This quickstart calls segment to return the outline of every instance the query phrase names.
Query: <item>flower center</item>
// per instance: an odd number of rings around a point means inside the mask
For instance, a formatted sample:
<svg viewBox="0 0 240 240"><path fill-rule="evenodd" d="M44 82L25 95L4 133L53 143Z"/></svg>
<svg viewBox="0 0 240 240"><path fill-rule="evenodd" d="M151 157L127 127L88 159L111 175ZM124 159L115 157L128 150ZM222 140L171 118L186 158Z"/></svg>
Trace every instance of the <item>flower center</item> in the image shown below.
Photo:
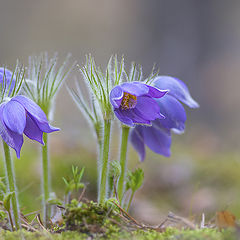
<svg viewBox="0 0 240 240"><path fill-rule="evenodd" d="M124 92L124 93L121 104L121 108L125 110L126 110L134 108L137 102L137 97L134 95L130 94L126 92Z"/></svg>

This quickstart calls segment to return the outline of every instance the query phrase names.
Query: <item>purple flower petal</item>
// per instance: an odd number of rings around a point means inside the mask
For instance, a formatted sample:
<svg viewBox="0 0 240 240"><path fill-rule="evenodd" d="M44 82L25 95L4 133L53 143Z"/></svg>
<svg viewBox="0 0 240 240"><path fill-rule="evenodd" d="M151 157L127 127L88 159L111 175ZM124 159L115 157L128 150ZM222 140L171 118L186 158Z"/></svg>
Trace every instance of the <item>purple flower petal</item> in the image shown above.
<svg viewBox="0 0 240 240"><path fill-rule="evenodd" d="M121 103L124 93L121 87L119 86L117 86L113 88L110 93L110 101L114 108L119 108L121 104Z"/></svg>
<svg viewBox="0 0 240 240"><path fill-rule="evenodd" d="M188 106L192 108L196 108L199 107L199 104L192 98L188 89L186 85L180 80L179 79L168 76L159 76L155 78L153 82L154 86L160 89L164 89L169 90L169 93L168 94L176 98L181 101Z"/></svg>
<svg viewBox="0 0 240 240"><path fill-rule="evenodd" d="M28 112L27 115L29 115L29 116L36 124L40 130L44 132L49 133L56 131L58 131L61 129L57 128L56 128L52 126L46 121L42 121L37 118L34 118L36 117Z"/></svg>
<svg viewBox="0 0 240 240"><path fill-rule="evenodd" d="M146 84L139 82L127 82L120 85L120 86L123 91L129 93L138 97L139 96L145 95L148 94L149 90Z"/></svg>
<svg viewBox="0 0 240 240"><path fill-rule="evenodd" d="M23 96L17 96L13 98L12 101L16 101L20 103L25 109L27 112L27 113L31 118L37 125L41 131L49 133L54 131L58 131L59 129L60 128L55 128L49 125L47 118L45 114L41 108L35 103L31 100Z"/></svg>
<svg viewBox="0 0 240 240"><path fill-rule="evenodd" d="M136 124L145 124L149 125L152 123L147 119L143 118L139 112L137 112L136 114L135 109L123 110L119 108L120 109L115 109L115 111L114 111L119 120L123 122L125 124L130 126L134 126L134 122Z"/></svg>
<svg viewBox="0 0 240 240"><path fill-rule="evenodd" d="M8 133L12 140L12 143L5 142L7 143L7 144L15 150L17 157L18 158L20 158L20 153L23 143L23 135L18 134L8 129L7 128Z"/></svg>
<svg viewBox="0 0 240 240"><path fill-rule="evenodd" d="M171 95L167 95L160 99L155 99L158 104L160 108L161 113L165 116L165 119L157 119L154 123L156 124L161 123L161 126L168 129L177 129L179 133L183 133L185 128L186 114L185 110L181 103L172 96Z"/></svg>
<svg viewBox="0 0 240 240"><path fill-rule="evenodd" d="M144 141L147 146L153 151L164 156L169 157L171 154L170 150L171 144L171 135L166 132L166 131L158 129L154 127L148 127L142 126L143 130Z"/></svg>
<svg viewBox="0 0 240 240"><path fill-rule="evenodd" d="M140 126L136 126L135 128L131 130L130 135L130 140L134 148L137 152L139 156L141 162L143 162L145 158L145 149L143 136L142 131L142 127Z"/></svg>
<svg viewBox="0 0 240 240"><path fill-rule="evenodd" d="M24 134L29 138L33 140L35 140L42 144L44 144L43 140L42 139L43 131L41 131L36 123L27 115L26 120L26 126L24 130Z"/></svg>
<svg viewBox="0 0 240 240"><path fill-rule="evenodd" d="M132 119L127 116L125 116L127 115L122 113L124 112L120 109L115 109L114 112L117 118L123 123L129 126L134 126L134 124L132 120Z"/></svg>
<svg viewBox="0 0 240 240"><path fill-rule="evenodd" d="M135 108L133 111L139 116L144 119L152 121L158 118L164 118L164 116L160 114L160 109L156 101L153 99L147 96L142 96L144 97L139 97Z"/></svg>
<svg viewBox="0 0 240 240"><path fill-rule="evenodd" d="M19 159L20 157L20 153L23 142L23 136L16 133L15 133L6 127L6 126L3 120L3 109L6 104L2 104L0 107L0 134L4 141L12 148L16 151L16 154Z"/></svg>
<svg viewBox="0 0 240 240"><path fill-rule="evenodd" d="M154 87L147 85L146 85L149 89L149 91L147 95L148 96L155 98L161 98L166 94L169 92L166 90L160 90Z"/></svg>
<svg viewBox="0 0 240 240"><path fill-rule="evenodd" d="M114 108L115 114L120 121L130 126L134 126L134 124L144 124L151 125L151 121L152 121L158 118L165 118L160 112L159 107L155 100L156 98L160 98L164 96L168 91L161 91L156 88L152 87L140 82L127 82L115 87L111 90L110 97L110 101Z"/></svg>
<svg viewBox="0 0 240 240"><path fill-rule="evenodd" d="M42 122L47 122L47 118L45 114L41 108L34 102L30 99L24 96L20 95L13 98L12 97L12 101L16 101L20 103L26 110L29 113L36 119L37 119Z"/></svg>
<svg viewBox="0 0 240 240"><path fill-rule="evenodd" d="M25 127L26 125L26 114L25 110L22 105L15 101L10 100L8 103L6 103L3 109L3 120L6 125L10 130L19 134L22 135Z"/></svg>

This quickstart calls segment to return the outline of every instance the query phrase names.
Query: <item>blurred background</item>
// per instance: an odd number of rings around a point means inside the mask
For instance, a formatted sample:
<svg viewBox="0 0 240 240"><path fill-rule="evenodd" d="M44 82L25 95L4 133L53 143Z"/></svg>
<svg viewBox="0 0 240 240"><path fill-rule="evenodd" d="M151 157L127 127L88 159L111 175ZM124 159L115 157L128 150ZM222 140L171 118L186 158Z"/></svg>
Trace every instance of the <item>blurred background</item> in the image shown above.
<svg viewBox="0 0 240 240"><path fill-rule="evenodd" d="M131 212L137 218L150 223L159 223L169 211L186 216L195 216L199 218L203 211L210 218L218 211L228 209L240 218L240 154L239 145L240 129L238 125L240 121L239 97L240 53L240 1L208 0L167 0L120 0L44 0L40 1L24 0L0 0L0 64L13 68L17 59L27 65L29 55L39 54L43 51L48 51L50 56L57 51L61 62L68 52L72 53L71 62L77 61L80 65L84 62L85 54L91 53L99 65L105 67L111 54L125 55L126 65L134 61L142 65L145 77L149 74L155 62L161 74L175 76L187 83L193 97L199 102L201 107L196 110L189 111L185 135L173 137L172 156L168 159L147 151L147 160L140 165L136 154L130 146L129 168L139 166L145 169L145 181L134 200ZM61 133L51 134L52 148L52 186L58 197L62 197L64 192L62 178L70 174L72 164L86 167L84 181L89 183L86 196L91 199L96 199L96 147L87 123L69 96L64 86L57 98L54 125L61 128ZM21 160L15 160L17 181L23 210L27 212L40 209L40 160L36 155L40 153L38 144L26 139ZM111 159L118 158L118 131L115 131L112 146ZM81 78L76 68L67 79L67 85L72 86L75 77ZM1 174L3 174L3 164L1 160Z"/></svg>

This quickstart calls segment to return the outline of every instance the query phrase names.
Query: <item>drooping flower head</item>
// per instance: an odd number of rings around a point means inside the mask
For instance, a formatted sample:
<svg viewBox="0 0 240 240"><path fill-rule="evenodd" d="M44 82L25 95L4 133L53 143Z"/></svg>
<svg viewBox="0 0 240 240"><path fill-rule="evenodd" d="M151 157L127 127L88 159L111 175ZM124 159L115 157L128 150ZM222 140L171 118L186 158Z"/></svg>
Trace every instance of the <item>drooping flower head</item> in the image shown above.
<svg viewBox="0 0 240 240"><path fill-rule="evenodd" d="M148 85L141 82L126 82L113 88L110 93L110 101L114 109L114 112L117 117L122 123L132 127L136 124L140 124L151 125L151 122L156 119L163 119L164 117L160 112L160 108L155 100L155 99L159 99L163 97L167 92L166 90L163 91L156 88Z"/></svg>
<svg viewBox="0 0 240 240"><path fill-rule="evenodd" d="M151 127L141 126L136 126L131 132L130 139L133 146L138 153L142 162L145 157L145 145L147 145L150 149L156 153L160 154L167 157L171 154L170 150L171 144L171 131L177 134L183 133L185 128L186 114L185 110L180 101L185 104L191 108L195 108L199 107L198 103L192 98L186 85L179 79L168 76L160 76L155 78L153 82L153 86L159 89L163 90L168 90L168 94L162 98L154 99L160 108L162 114L166 117L163 119L157 119L153 122Z"/></svg>
<svg viewBox="0 0 240 240"><path fill-rule="evenodd" d="M45 114L39 106L31 100L24 96L20 95L14 96L20 91L23 78L23 74L21 69L17 69L16 79L15 75L11 71L5 68L0 68L0 83L2 91L0 93L1 98L0 105L0 134L3 139L9 146L15 150L18 158L20 157L20 153L23 142L23 133L29 138L37 141L42 144L44 144L42 139L43 131L48 133L60 130L57 128L55 128L49 125L47 118Z"/></svg>
<svg viewBox="0 0 240 240"><path fill-rule="evenodd" d="M44 144L42 138L43 132L49 133L54 131L58 131L60 129L50 126L45 114L38 105L31 100L24 96L20 95L19 96L13 97L10 101L2 103L0 106L0 134L3 139L9 146L15 150L18 158L20 157L20 153L23 142L23 133L29 138L37 141L42 144Z"/></svg>

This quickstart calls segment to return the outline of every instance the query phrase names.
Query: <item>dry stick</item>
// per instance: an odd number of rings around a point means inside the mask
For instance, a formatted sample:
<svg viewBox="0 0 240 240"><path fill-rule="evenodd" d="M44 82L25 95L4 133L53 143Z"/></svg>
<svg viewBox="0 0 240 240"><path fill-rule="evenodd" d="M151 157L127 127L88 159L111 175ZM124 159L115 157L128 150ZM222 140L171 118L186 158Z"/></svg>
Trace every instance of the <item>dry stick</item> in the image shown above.
<svg viewBox="0 0 240 240"><path fill-rule="evenodd" d="M66 208L60 205L56 205L56 207L60 208L58 209L66 210Z"/></svg>
<svg viewBox="0 0 240 240"><path fill-rule="evenodd" d="M47 232L49 231L44 227L44 226L41 219L40 214L38 214L37 213L36 218L39 224L42 228L44 230Z"/></svg>
<svg viewBox="0 0 240 240"><path fill-rule="evenodd" d="M37 213L34 218L32 220L30 224L31 226L37 217Z"/></svg>
<svg viewBox="0 0 240 240"><path fill-rule="evenodd" d="M21 226L24 228L28 231L29 231L29 229L33 231L33 232L37 232L37 229L36 229L31 226L27 224L22 223Z"/></svg>
<svg viewBox="0 0 240 240"><path fill-rule="evenodd" d="M26 222L28 222L28 220L22 212L20 212L20 219Z"/></svg>
<svg viewBox="0 0 240 240"><path fill-rule="evenodd" d="M20 224L22 225L22 227L27 228L28 231L29 229L35 232L38 230L36 229L27 222L27 220L23 219L21 220L25 223Z"/></svg>
<svg viewBox="0 0 240 240"><path fill-rule="evenodd" d="M164 220L161 224L156 227L156 229L161 229L163 226L168 220L168 218L164 219Z"/></svg>
<svg viewBox="0 0 240 240"><path fill-rule="evenodd" d="M169 219L167 218L158 226L157 227L147 226L138 222L138 221L131 216L122 208L115 202L113 202L122 212L123 213L128 217L128 221L130 219L132 221L139 227L142 229L146 229L157 230L161 229L162 225L168 221Z"/></svg>
<svg viewBox="0 0 240 240"><path fill-rule="evenodd" d="M160 229L162 225L168 221L170 219L168 218L167 218L158 226L157 227L147 226L140 223L135 219L131 216L123 209L115 202L113 202L127 217L137 225L140 227L144 229L154 229L152 230ZM186 219L176 216L177 217L179 218L174 220L180 220L190 227L191 225L192 227L191 222Z"/></svg>
<svg viewBox="0 0 240 240"><path fill-rule="evenodd" d="M196 225L192 223L192 222L187 219L176 215L170 212L169 211L168 218L170 220L172 220L176 222L181 222L186 225L191 229L196 229Z"/></svg>
<svg viewBox="0 0 240 240"><path fill-rule="evenodd" d="M141 224L131 216L122 208L121 207L120 205L113 201L113 202L125 215L137 225L141 227L143 227L143 225Z"/></svg>
<svg viewBox="0 0 240 240"><path fill-rule="evenodd" d="M86 190L86 186L85 185L78 199L78 201L79 203L82 199L84 195Z"/></svg>
<svg viewBox="0 0 240 240"><path fill-rule="evenodd" d="M37 214L41 211L39 210L37 211L31 212L27 214L23 215L26 217L36 214Z"/></svg>

